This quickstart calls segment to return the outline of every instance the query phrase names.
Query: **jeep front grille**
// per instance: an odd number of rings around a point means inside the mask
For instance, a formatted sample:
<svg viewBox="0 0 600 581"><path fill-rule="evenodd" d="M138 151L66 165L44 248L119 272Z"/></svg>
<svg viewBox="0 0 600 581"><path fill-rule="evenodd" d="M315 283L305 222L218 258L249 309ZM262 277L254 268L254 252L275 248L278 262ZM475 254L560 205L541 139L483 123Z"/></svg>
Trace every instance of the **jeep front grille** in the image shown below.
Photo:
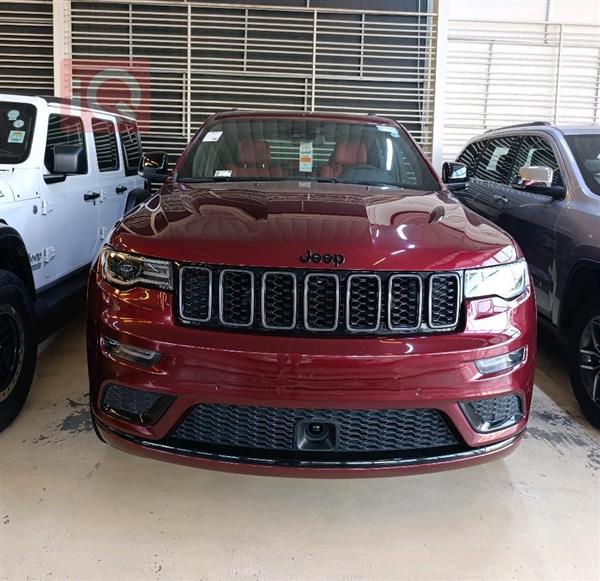
<svg viewBox="0 0 600 581"><path fill-rule="evenodd" d="M303 269L279 270L217 266L185 266L179 269L178 301L180 322L204 327L302 334L318 333L344 335L376 334L381 335L454 330L458 325L461 301L461 280L458 273L391 273L387 272L317 271Z"/></svg>

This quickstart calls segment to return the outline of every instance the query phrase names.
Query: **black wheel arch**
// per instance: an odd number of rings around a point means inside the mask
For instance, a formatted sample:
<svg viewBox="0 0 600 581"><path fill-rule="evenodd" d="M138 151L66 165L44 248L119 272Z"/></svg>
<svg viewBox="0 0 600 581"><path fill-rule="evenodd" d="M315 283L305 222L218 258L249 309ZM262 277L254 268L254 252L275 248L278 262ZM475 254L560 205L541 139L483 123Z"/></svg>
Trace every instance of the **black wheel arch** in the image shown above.
<svg viewBox="0 0 600 581"><path fill-rule="evenodd" d="M566 334L575 316L581 305L585 303L587 299L593 296L599 296L600 286L600 261L592 259L584 259L579 261L574 265L569 274L560 300L559 309L559 329L562 334Z"/></svg>
<svg viewBox="0 0 600 581"><path fill-rule="evenodd" d="M31 296L32 300L35 300L36 294L35 286L28 253L24 242L17 230L9 226L4 222L0 220L0 269L7 270L19 277L23 282Z"/></svg>

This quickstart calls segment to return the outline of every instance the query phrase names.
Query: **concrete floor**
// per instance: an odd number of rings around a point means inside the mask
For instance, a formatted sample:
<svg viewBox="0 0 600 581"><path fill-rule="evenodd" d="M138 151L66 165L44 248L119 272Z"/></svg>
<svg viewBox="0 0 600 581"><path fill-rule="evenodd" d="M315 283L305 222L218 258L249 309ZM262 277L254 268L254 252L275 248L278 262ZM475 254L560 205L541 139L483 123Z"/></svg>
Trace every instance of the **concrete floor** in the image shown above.
<svg viewBox="0 0 600 581"><path fill-rule="evenodd" d="M330 481L250 477L209 472L129 456L100 443L92 432L88 412L83 319L77 319L43 345L32 393L21 417L0 436L0 578L9 580L48 577L56 579L215 579L227 578L456 579L600 579L600 433L587 425L577 410L559 351L542 346L530 430L524 444L508 459L464 470L400 478Z"/></svg>

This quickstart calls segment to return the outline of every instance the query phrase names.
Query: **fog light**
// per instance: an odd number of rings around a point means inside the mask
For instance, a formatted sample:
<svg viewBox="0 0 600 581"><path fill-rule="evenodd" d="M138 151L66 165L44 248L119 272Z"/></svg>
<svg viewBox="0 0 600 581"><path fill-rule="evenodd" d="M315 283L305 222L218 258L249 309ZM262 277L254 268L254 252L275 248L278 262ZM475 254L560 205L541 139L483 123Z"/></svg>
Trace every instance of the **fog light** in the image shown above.
<svg viewBox="0 0 600 581"><path fill-rule="evenodd" d="M137 389L133 389L118 385L110 384L105 388L101 406L105 412L130 422L144 425L154 423L160 419L175 397Z"/></svg>
<svg viewBox="0 0 600 581"><path fill-rule="evenodd" d="M102 340L105 351L117 358L145 366L153 366L159 362L161 354L158 352L121 343L113 339L104 336Z"/></svg>
<svg viewBox="0 0 600 581"><path fill-rule="evenodd" d="M512 368L522 363L525 360L526 350L525 346L521 348L509 353L494 357L484 359L476 360L475 365L478 371L482 374L492 374Z"/></svg>
<svg viewBox="0 0 600 581"><path fill-rule="evenodd" d="M462 402L459 404L464 414L474 430L480 432L484 433L506 428L515 424L524 417L522 407L521 398L515 394L489 398L467 402Z"/></svg>

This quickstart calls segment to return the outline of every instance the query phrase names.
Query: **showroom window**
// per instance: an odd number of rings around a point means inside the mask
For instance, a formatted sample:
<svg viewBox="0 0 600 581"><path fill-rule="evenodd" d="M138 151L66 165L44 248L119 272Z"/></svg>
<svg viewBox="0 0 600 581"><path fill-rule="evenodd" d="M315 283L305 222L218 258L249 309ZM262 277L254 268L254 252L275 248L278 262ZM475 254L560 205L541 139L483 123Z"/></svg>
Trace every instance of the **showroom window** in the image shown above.
<svg viewBox="0 0 600 581"><path fill-rule="evenodd" d="M466 165L468 169L468 177L473 177L477 161L480 155L483 150L486 143L485 141L478 141L469 145L462 153L458 158L457 161Z"/></svg>
<svg viewBox="0 0 600 581"><path fill-rule="evenodd" d="M526 166L547 166L554 171L552 185L563 185L563 181L557 160L551 146L545 138L537 136L525 136L522 140L511 173L511 183L515 179L520 168Z"/></svg>
<svg viewBox="0 0 600 581"><path fill-rule="evenodd" d="M83 174L87 173L87 155L83 123L81 118L77 117L58 114L49 115L47 136L45 154L45 165L49 172L53 174L54 168L54 147L58 145L72 145L83 147L85 161L83 171L79 172Z"/></svg>
<svg viewBox="0 0 600 581"><path fill-rule="evenodd" d="M507 183L512 163L519 140L518 137L513 136L490 140L481 155L473 177L483 180L501 183Z"/></svg>
<svg viewBox="0 0 600 581"><path fill-rule="evenodd" d="M137 126L134 122L126 121L119 121L118 127L124 155L126 175L133 175L137 174L141 158L142 153Z"/></svg>
<svg viewBox="0 0 600 581"><path fill-rule="evenodd" d="M119 170L119 160L117 146L115 127L111 121L103 120L94 118L92 121L92 127L99 170L102 172L111 171Z"/></svg>

